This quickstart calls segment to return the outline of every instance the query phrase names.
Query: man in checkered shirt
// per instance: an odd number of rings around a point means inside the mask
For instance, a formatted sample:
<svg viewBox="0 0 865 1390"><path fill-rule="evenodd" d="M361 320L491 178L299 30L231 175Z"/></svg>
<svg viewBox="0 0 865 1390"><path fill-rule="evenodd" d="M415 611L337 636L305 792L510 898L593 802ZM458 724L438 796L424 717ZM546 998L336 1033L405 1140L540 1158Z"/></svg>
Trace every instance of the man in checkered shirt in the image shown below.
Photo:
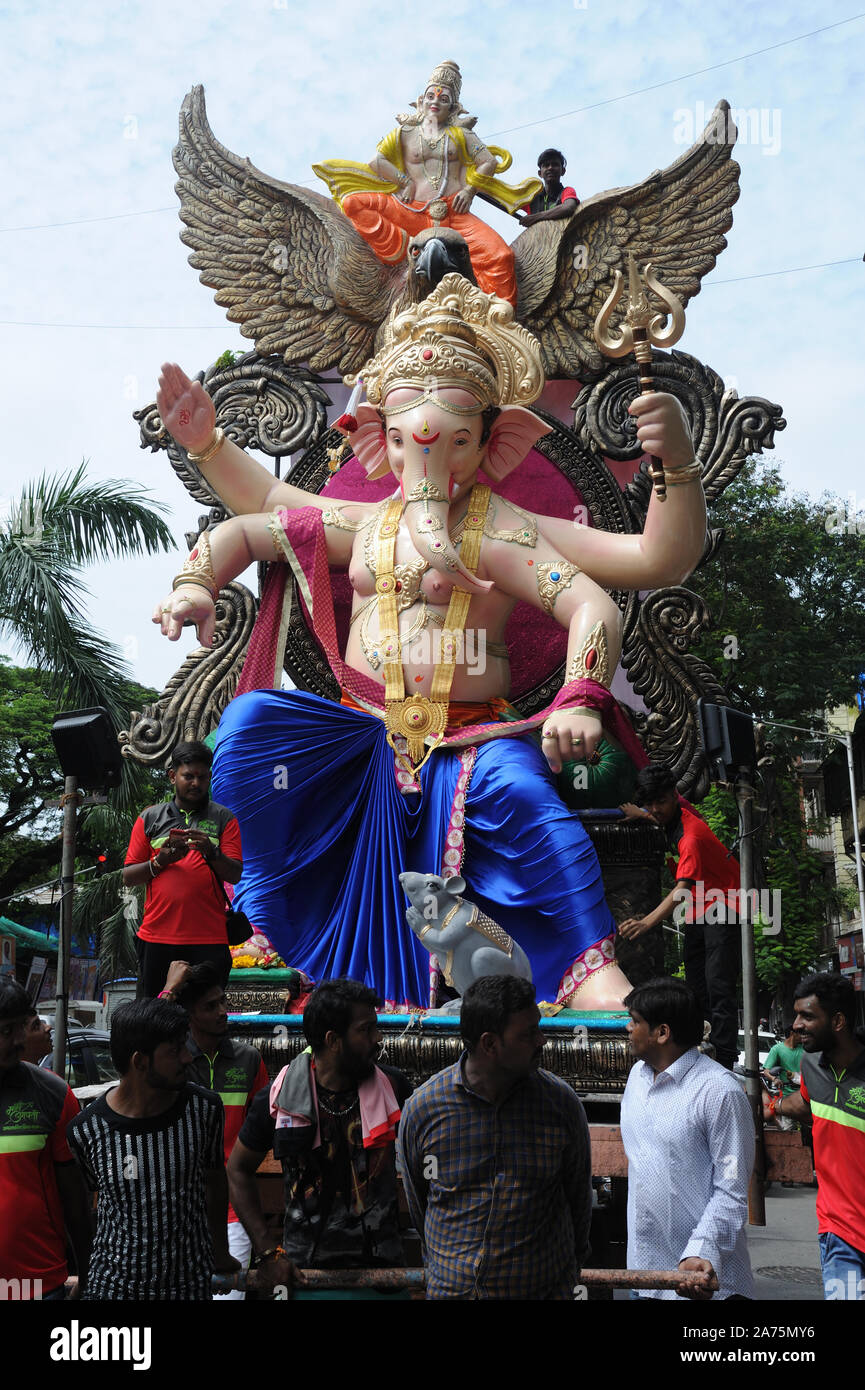
<svg viewBox="0 0 865 1390"><path fill-rule="evenodd" d="M461 1032L466 1049L458 1062L430 1079L405 1102L397 1141L404 1186L413 1220L423 1239L428 1300L572 1299L588 1239L591 1209L591 1165L588 1129L581 1102L565 1083L539 1067L543 1046L533 985L508 976L487 976L473 983L462 999Z"/></svg>

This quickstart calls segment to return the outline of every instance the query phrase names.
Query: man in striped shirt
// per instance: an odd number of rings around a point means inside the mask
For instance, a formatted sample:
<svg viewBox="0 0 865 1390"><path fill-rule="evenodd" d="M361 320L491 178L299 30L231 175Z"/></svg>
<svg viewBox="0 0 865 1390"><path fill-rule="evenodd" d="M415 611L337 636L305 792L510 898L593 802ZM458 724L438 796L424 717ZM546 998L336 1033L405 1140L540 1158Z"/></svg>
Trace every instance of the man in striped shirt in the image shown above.
<svg viewBox="0 0 865 1390"><path fill-rule="evenodd" d="M475 982L463 995L460 1031L467 1049L458 1062L430 1079L405 1102L398 1137L403 1182L413 1220L423 1240L428 1300L573 1300L588 1239L591 1210L591 1162L588 1129L581 1102L567 1084L539 1066L544 1047L532 983L506 976L487 976Z"/></svg>
<svg viewBox="0 0 865 1390"><path fill-rule="evenodd" d="M210 1281L214 1269L229 1272L239 1268L226 1244L227 1187L223 1151L223 1106L217 1096L186 1080L188 1020L184 1011L168 1000L144 1000L119 1007L111 1021L111 1051L121 1082L69 1124L67 1141L90 1186L99 1194L97 1228L84 1298L91 1300L203 1300L211 1298Z"/></svg>
<svg viewBox="0 0 865 1390"><path fill-rule="evenodd" d="M224 1152L226 1165L255 1094L271 1084L259 1050L242 1041L232 1040L228 1035L228 1002L220 973L212 962L204 961L194 966L181 962L173 962L166 982L177 1002L186 1010L189 1021L187 1048L191 1059L187 1069L189 1079L218 1095L224 1106ZM228 1247L244 1268L248 1266L251 1253L251 1240L230 1203L228 1209ZM246 1295L238 1289L217 1296L232 1301L242 1301Z"/></svg>

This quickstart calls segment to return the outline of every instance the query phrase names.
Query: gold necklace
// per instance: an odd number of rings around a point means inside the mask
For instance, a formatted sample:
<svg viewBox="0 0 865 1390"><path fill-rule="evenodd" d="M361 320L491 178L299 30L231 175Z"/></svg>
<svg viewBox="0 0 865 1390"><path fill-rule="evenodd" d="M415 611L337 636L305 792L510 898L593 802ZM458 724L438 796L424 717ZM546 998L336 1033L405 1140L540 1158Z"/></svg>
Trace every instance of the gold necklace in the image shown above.
<svg viewBox="0 0 865 1390"><path fill-rule="evenodd" d="M464 629L471 598L470 592L454 586L451 592L444 628L441 656L434 669L429 697L418 694L406 697L399 635L394 570L394 553L402 510L402 500L397 498L391 501L379 530L376 558L376 591L379 596L380 631L385 680L385 719L388 742L400 764L409 772L416 773L441 743L446 731L451 688L456 670L459 640ZM479 561L485 521L490 498L490 487L476 483L472 489L465 521L463 563L470 573L475 574ZM404 741L405 753L399 748L398 741Z"/></svg>
<svg viewBox="0 0 865 1390"><path fill-rule="evenodd" d="M365 657L372 670L377 671L383 662L379 649L380 638L373 642L368 633L368 625L372 616L373 606L377 606L379 596L375 595L373 599L361 610L364 614L359 631L359 639ZM428 612L428 601L424 596L420 614L414 621L408 631L399 635L399 644L401 649L425 628L429 619Z"/></svg>
<svg viewBox="0 0 865 1390"><path fill-rule="evenodd" d="M373 519L375 524L368 527L364 540L364 560L367 568L374 579L377 577L376 556L380 529L391 499L386 499L379 507ZM394 575L402 587L396 591L398 595L407 592L413 595L408 602L403 602L400 607L410 606L417 596L417 591L412 592L412 573L415 569L421 578L431 567L428 562L419 559L394 566ZM448 531L455 548L459 545L463 536L465 520L468 508L455 523L453 532Z"/></svg>
<svg viewBox="0 0 865 1390"><path fill-rule="evenodd" d="M429 142L429 154L434 154L444 139L445 141L440 158L439 166L435 173L431 174L427 167L425 149L425 138L423 132L419 129L419 150L422 167L426 178L431 187L439 190L444 178L447 155L447 144L446 140L447 130L443 131L437 140Z"/></svg>
<svg viewBox="0 0 865 1390"><path fill-rule="evenodd" d="M394 565L393 573L396 584L395 598L398 615L415 604L420 594L420 586L424 575L431 570L431 565L419 556L416 560ZM350 627L360 620L358 636L363 653L371 669L377 672L382 663L381 639L371 639L369 632L369 623L372 617L372 609L378 605L380 596L377 592L356 610L350 618ZM421 612L406 633L398 635L400 650L429 625L444 627L445 617L431 610L427 597L423 594ZM377 577L375 554L379 539L379 532L389 504L385 502L379 509L374 526L370 527L364 542L365 561L373 577ZM456 524L451 538L455 548L461 545L468 507Z"/></svg>
<svg viewBox="0 0 865 1390"><path fill-rule="evenodd" d="M427 137L421 125L419 129L420 140L427 143L431 151L435 151L438 148L447 132L447 126L441 129L438 135L434 138Z"/></svg>

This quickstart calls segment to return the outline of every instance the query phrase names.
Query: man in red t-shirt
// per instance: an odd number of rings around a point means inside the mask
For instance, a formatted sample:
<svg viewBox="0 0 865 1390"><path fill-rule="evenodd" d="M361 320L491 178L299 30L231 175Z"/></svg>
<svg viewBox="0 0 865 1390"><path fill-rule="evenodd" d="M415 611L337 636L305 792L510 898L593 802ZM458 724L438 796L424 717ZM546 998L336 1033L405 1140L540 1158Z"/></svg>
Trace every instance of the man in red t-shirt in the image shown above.
<svg viewBox="0 0 865 1390"><path fill-rule="evenodd" d="M570 218L580 203L574 188L562 184L567 165L565 157L559 150L551 148L543 151L538 158L538 174L545 186L520 213L515 214L523 227L529 227L537 222Z"/></svg>
<svg viewBox="0 0 865 1390"><path fill-rule="evenodd" d="M812 1124L814 1164L818 1185L816 1209L824 1293L826 1300L865 1301L865 1121L865 1050L862 1032L855 1027L856 999L852 980L837 973L815 973L801 980L795 990L793 1029L803 1048L800 1092L783 1096L776 1104L776 1115Z"/></svg>
<svg viewBox="0 0 865 1390"><path fill-rule="evenodd" d="M243 870L239 825L230 810L209 800L212 752L203 742L186 742L174 749L169 775L175 794L172 800L145 809L134 823L122 876L125 886L146 885L145 913L138 930L139 997L153 997L162 991L171 961L181 959L193 964L211 959L227 983L231 966L226 926L226 906L222 882L237 883Z"/></svg>
<svg viewBox="0 0 865 1390"><path fill-rule="evenodd" d="M52 1072L22 1061L30 1003L24 990L12 980L0 981L0 1273L6 1298L62 1300L67 1276L66 1232L72 1244L80 1276L86 1276L91 1244L90 1205L87 1193L66 1141L66 1126L79 1112L79 1105L68 1085Z"/></svg>
<svg viewBox="0 0 865 1390"><path fill-rule="evenodd" d="M636 796L644 809L628 804L623 808L629 818L648 817L661 826L676 857L667 861L677 885L650 914L623 922L617 929L626 940L635 938L684 908L684 962L686 983L696 992L706 1019L711 1020L711 1038L717 1061L731 1070L738 1056L738 984L740 951L738 910L740 879L738 862L699 816L680 802L673 773L662 765L649 765L638 772Z"/></svg>

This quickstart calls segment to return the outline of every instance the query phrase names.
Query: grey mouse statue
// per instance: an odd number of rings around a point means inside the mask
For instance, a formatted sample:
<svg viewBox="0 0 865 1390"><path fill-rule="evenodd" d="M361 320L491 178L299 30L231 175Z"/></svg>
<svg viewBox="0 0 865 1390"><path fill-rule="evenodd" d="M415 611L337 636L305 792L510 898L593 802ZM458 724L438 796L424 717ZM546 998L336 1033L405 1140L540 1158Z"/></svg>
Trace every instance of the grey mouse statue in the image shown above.
<svg viewBox="0 0 865 1390"><path fill-rule="evenodd" d="M497 923L464 897L466 883L459 875L446 879L434 874L405 872L400 874L400 882L411 904L406 913L406 922L441 968L446 984L462 996L473 982L485 975L504 974L532 981L532 971L527 955L516 941ZM444 1005L442 1012L459 1012L459 999Z"/></svg>

